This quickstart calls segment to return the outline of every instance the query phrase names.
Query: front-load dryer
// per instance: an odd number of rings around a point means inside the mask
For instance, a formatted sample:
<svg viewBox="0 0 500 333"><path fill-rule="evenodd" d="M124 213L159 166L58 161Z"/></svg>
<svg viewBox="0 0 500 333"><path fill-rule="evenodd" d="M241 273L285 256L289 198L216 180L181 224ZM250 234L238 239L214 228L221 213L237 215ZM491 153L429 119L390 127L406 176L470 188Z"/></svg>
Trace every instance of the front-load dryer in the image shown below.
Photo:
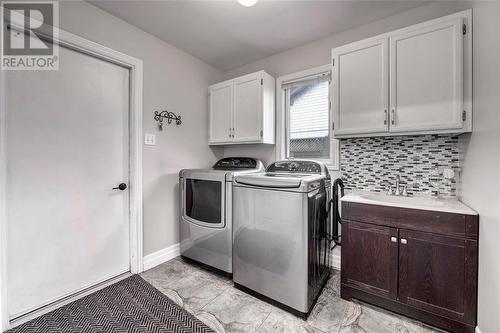
<svg viewBox="0 0 500 333"><path fill-rule="evenodd" d="M232 182L235 176L261 172L265 170L261 161L251 158L230 157L219 160L211 169L185 169L180 171L179 176L180 200L180 248L181 256L211 267L227 274L232 274Z"/></svg>

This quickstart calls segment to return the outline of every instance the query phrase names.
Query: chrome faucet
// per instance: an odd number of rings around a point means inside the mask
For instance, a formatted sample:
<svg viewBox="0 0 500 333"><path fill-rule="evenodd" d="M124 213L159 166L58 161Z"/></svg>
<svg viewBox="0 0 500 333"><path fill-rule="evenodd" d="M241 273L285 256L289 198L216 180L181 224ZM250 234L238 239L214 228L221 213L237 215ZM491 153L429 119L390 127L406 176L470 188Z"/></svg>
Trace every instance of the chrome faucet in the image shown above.
<svg viewBox="0 0 500 333"><path fill-rule="evenodd" d="M405 186L401 186L400 181L400 177L398 174L396 177L395 187L391 186L390 182L386 181L385 180L382 184L386 183L388 186L387 194L389 195L404 196L408 196L407 189L407 187Z"/></svg>
<svg viewBox="0 0 500 333"><path fill-rule="evenodd" d="M396 176L395 191L395 195L399 195L401 194L400 187L400 176L398 175Z"/></svg>

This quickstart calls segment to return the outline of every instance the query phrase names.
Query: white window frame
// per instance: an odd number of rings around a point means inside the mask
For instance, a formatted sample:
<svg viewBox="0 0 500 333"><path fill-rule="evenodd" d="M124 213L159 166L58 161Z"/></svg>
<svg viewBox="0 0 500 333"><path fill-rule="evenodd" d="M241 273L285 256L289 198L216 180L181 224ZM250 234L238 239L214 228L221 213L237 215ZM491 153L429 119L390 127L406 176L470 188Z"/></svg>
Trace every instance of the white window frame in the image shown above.
<svg viewBox="0 0 500 333"><path fill-rule="evenodd" d="M277 121L276 126L276 160L282 160L287 159L286 155L287 155L288 136L287 129L288 117L286 105L287 105L287 97L286 90L282 86L284 82L297 80L327 72L332 72L332 65L324 65L317 67L286 75L277 78L276 83L277 102L276 117ZM332 88L333 82L330 80L329 95L330 102L329 117L330 157L330 159L313 159L326 164L329 170L339 171L340 167L340 157L339 140L333 138L333 111L331 98L332 94Z"/></svg>

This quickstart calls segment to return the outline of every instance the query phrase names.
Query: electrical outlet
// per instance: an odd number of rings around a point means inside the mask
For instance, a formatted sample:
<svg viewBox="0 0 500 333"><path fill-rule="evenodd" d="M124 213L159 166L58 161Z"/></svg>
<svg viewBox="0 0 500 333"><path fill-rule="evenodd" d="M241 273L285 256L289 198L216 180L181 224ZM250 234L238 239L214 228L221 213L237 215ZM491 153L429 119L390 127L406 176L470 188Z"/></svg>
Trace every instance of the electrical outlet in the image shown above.
<svg viewBox="0 0 500 333"><path fill-rule="evenodd" d="M147 133L146 132L145 137L144 144L147 145L156 145L156 139L155 134Z"/></svg>

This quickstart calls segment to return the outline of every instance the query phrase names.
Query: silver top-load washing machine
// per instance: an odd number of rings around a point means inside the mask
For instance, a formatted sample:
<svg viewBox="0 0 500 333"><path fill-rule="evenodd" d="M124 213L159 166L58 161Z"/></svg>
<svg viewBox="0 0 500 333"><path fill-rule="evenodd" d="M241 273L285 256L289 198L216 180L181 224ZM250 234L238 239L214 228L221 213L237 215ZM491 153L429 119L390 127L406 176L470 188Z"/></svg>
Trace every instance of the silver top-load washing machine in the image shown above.
<svg viewBox="0 0 500 333"><path fill-rule="evenodd" d="M232 181L235 176L245 174L263 172L264 167L261 161L251 158L230 157L219 160L211 169L185 169L180 171L179 176L180 200L180 251L182 256L194 260L228 274L232 274Z"/></svg>
<svg viewBox="0 0 500 333"><path fill-rule="evenodd" d="M329 212L331 200L331 185L328 170L323 164L314 161L302 160L287 160L273 163L267 168L266 173L236 176L233 182L233 277L235 286L271 302L299 316L307 317L329 276L329 263L330 249L329 236L331 226Z"/></svg>

